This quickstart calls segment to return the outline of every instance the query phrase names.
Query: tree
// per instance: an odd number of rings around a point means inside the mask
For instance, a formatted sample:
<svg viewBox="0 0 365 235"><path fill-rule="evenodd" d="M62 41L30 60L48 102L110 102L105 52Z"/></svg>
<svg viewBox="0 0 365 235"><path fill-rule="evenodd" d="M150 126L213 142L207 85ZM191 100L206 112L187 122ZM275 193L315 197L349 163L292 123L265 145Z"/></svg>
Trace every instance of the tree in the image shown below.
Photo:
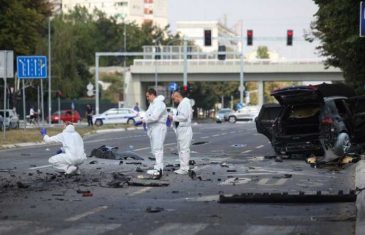
<svg viewBox="0 0 365 235"><path fill-rule="evenodd" d="M359 36L359 6L360 0L349 1L341 0L335 0L331 1L327 0L313 0L318 5L319 9L316 14L317 19L312 24L312 33L308 38L309 42L315 37L320 39L322 43L318 48L321 54L327 58L326 63L327 66L334 66L342 69L346 82L355 89L357 93L364 93L363 87L365 82L365 67L363 66L365 63L365 39L360 37Z"/></svg>
<svg viewBox="0 0 365 235"><path fill-rule="evenodd" d="M267 46L259 46L257 49L257 58L260 59L268 59L269 57L268 49Z"/></svg>
<svg viewBox="0 0 365 235"><path fill-rule="evenodd" d="M36 53L38 44L45 32L45 26L44 22L51 13L51 6L48 0L0 0L0 48L2 49L13 50L16 55L30 55Z"/></svg>

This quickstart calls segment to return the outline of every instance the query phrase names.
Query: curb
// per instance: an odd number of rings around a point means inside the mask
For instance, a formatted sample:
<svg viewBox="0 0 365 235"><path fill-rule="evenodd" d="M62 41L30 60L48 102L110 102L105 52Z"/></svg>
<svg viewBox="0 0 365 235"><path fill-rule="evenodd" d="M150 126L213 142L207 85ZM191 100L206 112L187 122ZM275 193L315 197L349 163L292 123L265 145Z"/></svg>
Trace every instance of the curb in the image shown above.
<svg viewBox="0 0 365 235"><path fill-rule="evenodd" d="M99 134L117 132L121 132L135 130L140 130L144 128L142 127L130 127L126 128L110 129L108 129L98 130L85 133L84 136L89 136L95 134ZM26 143L8 144L4 145L0 145L0 150L10 149L20 147L27 147L34 146L39 145L37 146L46 145L46 143L42 142L24 142Z"/></svg>
<svg viewBox="0 0 365 235"><path fill-rule="evenodd" d="M356 221L355 234L357 235L361 235L365 234L365 190L360 190L365 188L365 160L360 160L357 165L356 167L355 176L355 185L356 189L360 189L359 193L357 194L356 205L357 213L356 217Z"/></svg>

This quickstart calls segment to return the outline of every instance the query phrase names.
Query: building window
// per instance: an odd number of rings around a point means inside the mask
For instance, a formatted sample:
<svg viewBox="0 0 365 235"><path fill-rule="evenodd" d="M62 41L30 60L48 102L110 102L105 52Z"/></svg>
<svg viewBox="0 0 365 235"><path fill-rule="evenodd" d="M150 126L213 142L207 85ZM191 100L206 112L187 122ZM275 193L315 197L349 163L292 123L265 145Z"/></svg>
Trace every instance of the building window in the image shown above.
<svg viewBox="0 0 365 235"><path fill-rule="evenodd" d="M154 3L154 0L144 0L144 3L148 3L146 4L150 3Z"/></svg>

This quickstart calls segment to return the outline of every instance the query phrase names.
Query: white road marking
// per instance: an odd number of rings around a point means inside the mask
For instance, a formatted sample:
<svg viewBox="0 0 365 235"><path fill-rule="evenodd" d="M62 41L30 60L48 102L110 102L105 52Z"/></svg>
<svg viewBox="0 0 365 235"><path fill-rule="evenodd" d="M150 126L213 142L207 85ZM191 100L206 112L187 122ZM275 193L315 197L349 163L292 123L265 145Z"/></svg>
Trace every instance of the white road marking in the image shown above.
<svg viewBox="0 0 365 235"><path fill-rule="evenodd" d="M221 135L218 134L214 134L216 135L212 135L212 137L216 137Z"/></svg>
<svg viewBox="0 0 365 235"><path fill-rule="evenodd" d="M288 179L286 178L281 178L277 180L274 179L264 178L260 180L259 180L257 184L259 185L266 186L278 186L282 185L287 182ZM272 181L272 183L267 183L270 181Z"/></svg>
<svg viewBox="0 0 365 235"><path fill-rule="evenodd" d="M103 234L109 231L112 231L122 226L120 225L122 224L106 224L88 223L80 223L82 224L77 224L77 225L70 228L67 228L61 231L56 233L52 233L52 234L59 235L70 235L89 234L97 235L99 234ZM115 234L120 234L118 233L112 233Z"/></svg>
<svg viewBox="0 0 365 235"><path fill-rule="evenodd" d="M255 148L258 149L265 147L264 146L264 145L260 145Z"/></svg>
<svg viewBox="0 0 365 235"><path fill-rule="evenodd" d="M210 137L208 136L203 136L205 137L199 137L202 139L206 139Z"/></svg>
<svg viewBox="0 0 365 235"><path fill-rule="evenodd" d="M45 168L52 167L52 165L48 164L50 165L46 165L34 167L28 168L31 170L33 170Z"/></svg>
<svg viewBox="0 0 365 235"><path fill-rule="evenodd" d="M191 223L167 223L148 234L151 235L169 234L180 235L189 235L196 234L204 229L208 226L208 224L200 223L193 224Z"/></svg>
<svg viewBox="0 0 365 235"><path fill-rule="evenodd" d="M108 206L99 206L101 207L97 207L91 210L81 214L73 216L64 220L67 222L74 222L90 215L92 215L104 210L108 208Z"/></svg>
<svg viewBox="0 0 365 235"><path fill-rule="evenodd" d="M296 228L298 228L298 226L280 226L262 225L254 225L250 226L243 232L240 234L244 235L248 234L252 235L267 234L269 230L271 234L293 234Z"/></svg>
<svg viewBox="0 0 365 235"><path fill-rule="evenodd" d="M135 192L129 194L129 196L135 196L143 193L153 188L151 187L147 187L143 188Z"/></svg>
<svg viewBox="0 0 365 235"><path fill-rule="evenodd" d="M247 150L240 153L244 154L248 153L253 151L252 150Z"/></svg>
<svg viewBox="0 0 365 235"><path fill-rule="evenodd" d="M48 232L52 230L52 229L48 227L43 227L37 223L35 223L31 221L21 221L23 220L17 221L11 221L5 220L7 221L0 221L0 234L15 234L17 230L24 230L33 231L30 233L35 234L47 234L45 233L51 234Z"/></svg>
<svg viewBox="0 0 365 235"><path fill-rule="evenodd" d="M146 148L133 149L133 151L140 151L150 149L150 147L144 147ZM165 144L164 146L176 145L176 143L167 143L169 144Z"/></svg>

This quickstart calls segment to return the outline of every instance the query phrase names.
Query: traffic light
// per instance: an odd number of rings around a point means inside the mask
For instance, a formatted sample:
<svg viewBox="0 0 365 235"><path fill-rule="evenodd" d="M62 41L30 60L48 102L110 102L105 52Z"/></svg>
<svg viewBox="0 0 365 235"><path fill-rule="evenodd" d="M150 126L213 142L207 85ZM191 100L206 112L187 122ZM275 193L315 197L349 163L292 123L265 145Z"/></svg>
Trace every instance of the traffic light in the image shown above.
<svg viewBox="0 0 365 235"><path fill-rule="evenodd" d="M211 31L212 30L204 30L204 46L210 46L212 45L212 41L211 36L212 38Z"/></svg>
<svg viewBox="0 0 365 235"><path fill-rule="evenodd" d="M253 44L253 30L247 30L247 46L252 46Z"/></svg>
<svg viewBox="0 0 365 235"><path fill-rule="evenodd" d="M188 82L188 91L190 94L193 90L193 84L190 82Z"/></svg>
<svg viewBox="0 0 365 235"><path fill-rule="evenodd" d="M287 30L287 46L292 46L293 42L293 30Z"/></svg>
<svg viewBox="0 0 365 235"><path fill-rule="evenodd" d="M188 91L188 85L184 85L183 87L183 91L187 93Z"/></svg>
<svg viewBox="0 0 365 235"><path fill-rule="evenodd" d="M218 52L218 60L225 60L226 58L226 53L225 55L226 50L226 46L224 45L219 45L218 50L219 54ZM224 52L223 54L220 53Z"/></svg>

